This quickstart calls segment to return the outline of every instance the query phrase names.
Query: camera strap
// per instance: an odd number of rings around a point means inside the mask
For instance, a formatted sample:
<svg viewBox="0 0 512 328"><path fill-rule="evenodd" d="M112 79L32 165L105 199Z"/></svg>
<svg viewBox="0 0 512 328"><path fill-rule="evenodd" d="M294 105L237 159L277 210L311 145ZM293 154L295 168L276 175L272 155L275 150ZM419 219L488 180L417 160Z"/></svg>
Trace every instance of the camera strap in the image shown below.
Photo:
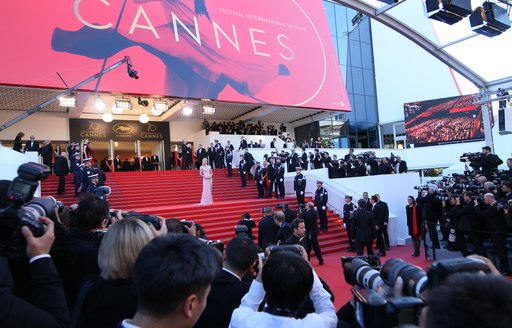
<svg viewBox="0 0 512 328"><path fill-rule="evenodd" d="M263 309L263 312L270 313L268 314L285 317L296 318L296 315L291 310L287 309L281 309L274 307L268 306Z"/></svg>

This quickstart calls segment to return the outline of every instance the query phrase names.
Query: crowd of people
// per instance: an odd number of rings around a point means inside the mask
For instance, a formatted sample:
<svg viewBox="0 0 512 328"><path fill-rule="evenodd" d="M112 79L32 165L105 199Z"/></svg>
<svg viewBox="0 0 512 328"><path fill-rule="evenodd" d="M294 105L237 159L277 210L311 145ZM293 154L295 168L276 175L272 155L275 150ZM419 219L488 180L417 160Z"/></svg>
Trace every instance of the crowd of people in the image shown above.
<svg viewBox="0 0 512 328"><path fill-rule="evenodd" d="M420 144L446 142L454 140L465 140L477 138L483 136L483 129L481 120L472 117L462 116L460 117L455 117L433 118L417 124L416 125L407 127L407 133L409 142L415 144Z"/></svg>
<svg viewBox="0 0 512 328"><path fill-rule="evenodd" d="M208 135L210 131L218 132L221 134L253 135L278 135L278 133L282 134L286 133L287 128L282 122L279 127L279 131L274 125L268 124L265 126L264 122L259 121L256 123L244 123L242 120L237 123L232 121L228 122L213 122L211 123L205 119L203 122L202 127Z"/></svg>

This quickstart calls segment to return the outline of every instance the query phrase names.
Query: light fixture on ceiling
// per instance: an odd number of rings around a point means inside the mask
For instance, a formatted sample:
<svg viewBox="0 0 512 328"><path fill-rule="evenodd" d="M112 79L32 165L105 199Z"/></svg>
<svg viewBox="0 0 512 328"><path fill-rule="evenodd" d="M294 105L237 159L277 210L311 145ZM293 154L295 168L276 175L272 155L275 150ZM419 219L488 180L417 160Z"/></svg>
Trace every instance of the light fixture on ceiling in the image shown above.
<svg viewBox="0 0 512 328"><path fill-rule="evenodd" d="M95 109L99 112L103 112L105 109L106 108L106 104L102 97L98 94L98 95L94 100L94 105Z"/></svg>
<svg viewBox="0 0 512 328"><path fill-rule="evenodd" d="M144 124L149 122L149 116L146 114L144 113L140 115L139 118L139 122Z"/></svg>
<svg viewBox="0 0 512 328"><path fill-rule="evenodd" d="M107 112L105 112L102 117L103 121L108 123L113 121L113 115L111 113Z"/></svg>
<svg viewBox="0 0 512 328"><path fill-rule="evenodd" d="M211 115L215 114L215 107L214 107L210 105L203 105L202 108L203 109L202 113L205 115Z"/></svg>
<svg viewBox="0 0 512 328"><path fill-rule="evenodd" d="M126 109L132 110L133 106L129 98L116 98L115 101L115 106L118 108L123 110Z"/></svg>
<svg viewBox="0 0 512 328"><path fill-rule="evenodd" d="M153 102L153 106L151 110L152 114L156 116L160 116L163 112L167 110L168 106L168 105L167 101L158 100L154 100Z"/></svg>
<svg viewBox="0 0 512 328"><path fill-rule="evenodd" d="M471 0L426 0L425 3L426 15L428 18L436 20L447 24L452 25L458 22L464 18L471 14L472 10L471 4Z"/></svg>
<svg viewBox="0 0 512 328"><path fill-rule="evenodd" d="M493 37L499 35L507 30L511 27L511 22L506 8L500 6L496 3L488 2L484 2L481 6L476 8L474 12L470 16L469 20L470 20L471 29L475 32L489 37Z"/></svg>
<svg viewBox="0 0 512 328"><path fill-rule="evenodd" d="M159 116L164 112L158 108L154 106L153 106L151 110L151 113L155 116Z"/></svg>
<svg viewBox="0 0 512 328"><path fill-rule="evenodd" d="M189 105L188 104L184 106L182 110L182 114L185 116L191 116L193 113L193 108Z"/></svg>
<svg viewBox="0 0 512 328"><path fill-rule="evenodd" d="M77 103L77 99L75 94L72 93L68 95L60 98L59 97L60 106L65 107L76 107Z"/></svg>
<svg viewBox="0 0 512 328"><path fill-rule="evenodd" d="M124 108L117 107L116 103L114 103L112 107L112 112L113 114L117 114L118 115L123 113L124 109Z"/></svg>

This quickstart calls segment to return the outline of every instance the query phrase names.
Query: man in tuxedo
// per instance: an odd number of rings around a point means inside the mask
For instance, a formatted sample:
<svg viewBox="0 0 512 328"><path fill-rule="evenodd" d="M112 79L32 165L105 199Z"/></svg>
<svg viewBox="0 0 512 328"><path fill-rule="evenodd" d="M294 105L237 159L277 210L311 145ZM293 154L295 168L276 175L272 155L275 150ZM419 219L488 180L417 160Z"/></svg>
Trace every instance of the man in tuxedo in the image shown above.
<svg viewBox="0 0 512 328"><path fill-rule="evenodd" d="M354 154L354 150L355 149L351 148L349 149L349 153L344 156L344 160L347 161L353 160L357 157Z"/></svg>
<svg viewBox="0 0 512 328"><path fill-rule="evenodd" d="M150 171L152 166L151 165L151 160L147 153L143 156L142 161L142 170L145 171Z"/></svg>
<svg viewBox="0 0 512 328"><path fill-rule="evenodd" d="M253 268L257 264L258 248L250 239L242 237L235 237L229 241L223 256L222 269L213 282L208 297L206 306L202 314L194 328L213 327L228 327L230 322L233 311L240 306L242 297L249 291L250 286L250 282L242 280Z"/></svg>
<svg viewBox="0 0 512 328"><path fill-rule="evenodd" d="M197 167L198 169L200 165L201 166L203 158L208 157L208 154L205 148L203 148L202 144L199 144L198 148L196 152L196 159Z"/></svg>
<svg viewBox="0 0 512 328"><path fill-rule="evenodd" d="M384 157L380 166L379 165L378 173L381 175L386 174L390 174L394 173L393 169L390 163L389 164L389 159L386 157Z"/></svg>
<svg viewBox="0 0 512 328"><path fill-rule="evenodd" d="M386 250L390 251L390 245L388 231L387 231L389 219L389 208L387 203L381 200L380 196L381 195L377 194L376 195L378 199L378 204L383 207L384 213L384 223L383 233L386 249Z"/></svg>
<svg viewBox="0 0 512 328"><path fill-rule="evenodd" d="M226 145L225 154L225 159L228 172L228 177L232 177L232 168L233 154L233 150L227 146Z"/></svg>
<svg viewBox="0 0 512 328"><path fill-rule="evenodd" d="M294 219L290 224L293 231L292 235L284 242L284 244L291 245L298 245L302 246L306 251L307 249L307 245L305 239L306 231L305 224L303 219Z"/></svg>
<svg viewBox="0 0 512 328"><path fill-rule="evenodd" d="M214 158L215 158L214 152L215 154L214 148L214 144L212 143L210 143L210 145L207 150L208 157L209 163L209 165L213 168L211 169L216 168L215 166L215 162Z"/></svg>
<svg viewBox="0 0 512 328"><path fill-rule="evenodd" d="M246 161L245 160L243 155L240 155L239 170L239 172L241 180L241 187L244 188L246 187L246 180L247 168L248 166Z"/></svg>
<svg viewBox="0 0 512 328"><path fill-rule="evenodd" d="M279 211L274 213L274 217L276 218L278 226L279 226L279 230L276 238L278 242L283 243L292 235L293 231L290 224L285 221L285 216L283 212Z"/></svg>
<svg viewBox="0 0 512 328"><path fill-rule="evenodd" d="M277 240L277 235L279 228L277 221L273 215L273 210L271 206L266 206L264 209L264 217L260 221L258 225L258 246L264 250L267 246L276 244Z"/></svg>
<svg viewBox="0 0 512 328"><path fill-rule="evenodd" d="M270 144L270 148L276 148L275 144L276 140L276 138L273 138L273 139Z"/></svg>
<svg viewBox="0 0 512 328"><path fill-rule="evenodd" d="M287 223L291 223L293 220L297 218L297 210L294 210L290 209L290 207L288 203L285 203L281 206L283 206L283 212L285 215L285 220Z"/></svg>
<svg viewBox="0 0 512 328"><path fill-rule="evenodd" d="M228 148L232 151L234 151L234 147L230 142L230 140L227 140L227 143L225 147L226 149Z"/></svg>
<svg viewBox="0 0 512 328"><path fill-rule="evenodd" d="M114 168L115 172L123 171L122 170L122 162L120 158L120 156L119 154L115 156L114 161Z"/></svg>
<svg viewBox="0 0 512 328"><path fill-rule="evenodd" d="M304 176L301 171L301 168L302 167L298 166L294 169L296 170L296 175L294 178L294 190L296 194L297 201L299 208L305 205L305 192L307 180Z"/></svg>
<svg viewBox="0 0 512 328"><path fill-rule="evenodd" d="M223 157L224 153L222 145L220 144L218 140L214 140L214 149L213 147L214 152L214 156L215 168L222 168L223 166Z"/></svg>
<svg viewBox="0 0 512 328"><path fill-rule="evenodd" d="M243 150L248 148L248 144L244 137L242 135L241 138L240 144L238 150Z"/></svg>
<svg viewBox="0 0 512 328"><path fill-rule="evenodd" d="M31 151L38 151L40 147L38 141L36 141L34 135L31 135L30 137L30 141L29 141L25 144L24 151L24 152Z"/></svg>
<svg viewBox="0 0 512 328"><path fill-rule="evenodd" d="M150 159L151 169L157 171L159 168L159 156L155 154L153 154Z"/></svg>
<svg viewBox="0 0 512 328"><path fill-rule="evenodd" d="M285 196L285 190L284 179L285 169L284 164L281 163L281 157L276 157L276 164L275 179L277 187L278 191L279 189L279 195L276 190L276 198L284 198Z"/></svg>
<svg viewBox="0 0 512 328"><path fill-rule="evenodd" d="M267 174L269 182L269 186L267 190L267 193L266 198L272 198L272 193L274 190L274 185L275 187L276 198L278 198L278 189L276 181L276 177L277 167L274 161L275 161L274 157L270 157L269 162L270 163L267 168Z"/></svg>
<svg viewBox="0 0 512 328"><path fill-rule="evenodd" d="M258 192L258 199L263 199L265 196L265 180L266 170L265 170L260 166L260 162L256 160L256 166L254 175L257 188Z"/></svg>
<svg viewBox="0 0 512 328"><path fill-rule="evenodd" d="M245 162L246 160L247 168L247 173L250 179L251 176L252 177L251 169L255 163L255 161L253 155L247 150L249 149L244 149L244 155L243 155Z"/></svg>
<svg viewBox="0 0 512 328"><path fill-rule="evenodd" d="M355 210L357 210L357 206L352 202L352 196L346 195L345 198L345 203L343 206L343 218L348 236L352 236L353 232L353 217L352 217ZM356 246L354 242L353 243L352 238L349 238L349 244L350 246L349 251L351 252L355 252L356 250Z"/></svg>
<svg viewBox="0 0 512 328"><path fill-rule="evenodd" d="M249 237L252 241L254 238L252 230L256 225L254 221L251 217L249 212L244 212L246 213L242 214L241 220L238 221L237 225L243 225L247 227L247 237Z"/></svg>
<svg viewBox="0 0 512 328"><path fill-rule="evenodd" d="M68 163L65 152L62 152L55 160L54 174L59 177L59 180L57 193L58 195L62 195L64 193L65 189L65 176L69 174L69 168Z"/></svg>
<svg viewBox="0 0 512 328"><path fill-rule="evenodd" d="M370 197L372 205L372 212L374 216L375 220L375 232L377 241L377 245L379 252L378 256L386 256L386 250L383 233L383 229L385 228L384 223L385 211L383 207L378 204L378 198L375 194Z"/></svg>
<svg viewBox="0 0 512 328"><path fill-rule="evenodd" d="M305 223L306 233L306 240L307 246L306 250L308 254L308 260L310 256L311 249L314 249L315 255L319 261L319 265L323 265L324 262L320 246L318 242L318 236L319 232L318 227L318 214L313 203L309 201L306 205L306 210L301 215L301 219L303 219Z"/></svg>
<svg viewBox="0 0 512 328"><path fill-rule="evenodd" d="M400 156L397 156L396 159L395 169L395 173L399 174L402 173L407 173L408 169L406 161L403 161Z"/></svg>
<svg viewBox="0 0 512 328"><path fill-rule="evenodd" d="M190 151L191 151L187 144L185 140L182 140L181 151L182 149L181 156L181 168L184 170L186 170L190 168L190 164L191 164L189 161L190 155Z"/></svg>
<svg viewBox="0 0 512 328"><path fill-rule="evenodd" d="M46 139L43 144L43 145L39 150L39 154L41 155L43 162L43 164L47 166L51 169L52 168L53 148L52 144L50 139Z"/></svg>
<svg viewBox="0 0 512 328"><path fill-rule="evenodd" d="M357 256L364 256L364 249L366 246L367 255L373 255L373 241L375 238L375 230L376 226L374 214L366 209L366 202L364 199L360 199L358 202L359 209L353 212L352 221L352 226L353 228L349 238L356 244Z"/></svg>
<svg viewBox="0 0 512 328"><path fill-rule="evenodd" d="M299 158L298 154L294 151L296 150L292 148L290 156L287 158L288 168L288 172L293 172L297 166L299 166L298 158Z"/></svg>

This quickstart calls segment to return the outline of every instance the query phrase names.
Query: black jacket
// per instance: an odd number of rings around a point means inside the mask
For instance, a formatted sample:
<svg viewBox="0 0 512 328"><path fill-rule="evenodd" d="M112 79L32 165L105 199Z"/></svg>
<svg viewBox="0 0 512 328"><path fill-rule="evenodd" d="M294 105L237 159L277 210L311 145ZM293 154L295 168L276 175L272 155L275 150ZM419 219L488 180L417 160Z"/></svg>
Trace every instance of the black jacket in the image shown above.
<svg viewBox="0 0 512 328"><path fill-rule="evenodd" d="M296 191L300 191L304 192L306 188L306 183L307 181L303 174L299 174L294 177L294 190Z"/></svg>
<svg viewBox="0 0 512 328"><path fill-rule="evenodd" d="M306 211L301 214L301 220L302 218L305 222L305 227L307 232L319 233L318 232L318 224L317 222L318 218L318 214L316 210L315 209L311 209L311 210Z"/></svg>
<svg viewBox="0 0 512 328"><path fill-rule="evenodd" d="M61 176L69 174L69 168L67 159L63 156L58 156L55 160L54 174L58 176Z"/></svg>
<svg viewBox="0 0 512 328"><path fill-rule="evenodd" d="M408 205L407 204L406 209L407 223L409 235L412 236L414 235L413 230L413 208ZM423 229L423 219L419 210L420 210L419 206L416 205L416 216L418 223L418 228L419 230Z"/></svg>
<svg viewBox="0 0 512 328"><path fill-rule="evenodd" d="M21 138L16 137L14 140L14 144L12 149L16 151L21 152L22 146L22 142Z"/></svg>
<svg viewBox="0 0 512 328"><path fill-rule="evenodd" d="M49 144L48 144L39 149L39 153L42 157L43 159L43 163L48 163L51 165L52 158L53 154L53 148L51 143Z"/></svg>
<svg viewBox="0 0 512 328"><path fill-rule="evenodd" d="M478 219L476 215L474 203L470 201L470 203L463 205L459 205L459 224L458 228L465 231L477 231L479 228L479 224Z"/></svg>
<svg viewBox="0 0 512 328"><path fill-rule="evenodd" d="M293 230L290 224L285 222L284 221L279 229L277 236L277 240L283 243L292 235L293 231Z"/></svg>
<svg viewBox="0 0 512 328"><path fill-rule="evenodd" d="M382 228L384 226L385 218L385 210L383 206L379 203L375 203L372 208L372 212L374 216L375 224L380 227Z"/></svg>
<svg viewBox="0 0 512 328"><path fill-rule="evenodd" d="M359 209L353 213L352 225L353 231L352 239L355 239L356 242L370 242L374 240L375 236L375 228L376 224L375 221L375 217L373 213L364 209Z"/></svg>
<svg viewBox="0 0 512 328"><path fill-rule="evenodd" d="M240 143L238 150L242 150L248 148L248 144L246 140L244 139L245 140L241 140Z"/></svg>
<svg viewBox="0 0 512 328"><path fill-rule="evenodd" d="M30 264L31 303L28 302L14 295L7 282L0 278L0 327L10 328L37 327L69 327L69 313L64 293L60 279L51 258L42 258ZM1 263L2 270L8 270L6 263Z"/></svg>
<svg viewBox="0 0 512 328"><path fill-rule="evenodd" d="M429 193L424 196L419 195L416 201L420 208L420 213L422 217L427 219L434 220L441 218L442 211L442 207L440 201L436 199L435 195Z"/></svg>
<svg viewBox="0 0 512 328"><path fill-rule="evenodd" d="M258 223L258 246L263 249L270 245L276 244L277 240L277 235L279 228L276 224L273 216L266 216Z"/></svg>
<svg viewBox="0 0 512 328"><path fill-rule="evenodd" d="M290 209L283 212L285 215L285 222L290 223L295 219L297 218L297 210L294 210Z"/></svg>
<svg viewBox="0 0 512 328"><path fill-rule="evenodd" d="M24 152L31 151L38 151L40 147L39 142L34 140L33 143L30 140L26 142L24 150L26 151Z"/></svg>
<svg viewBox="0 0 512 328"><path fill-rule="evenodd" d="M250 282L241 281L232 274L222 269L219 274L212 283L210 292L207 299L207 305L200 317L194 328L211 327L228 327L231 320L232 312L240 306L241 300L245 294L249 291L250 286Z"/></svg>
<svg viewBox="0 0 512 328"><path fill-rule="evenodd" d="M242 219L240 220L239 220L237 224L239 225L243 225L247 227L248 231L247 232L247 236L248 234L249 238L253 239L253 235L252 230L256 225L254 221L251 219L252 220Z"/></svg>
<svg viewBox="0 0 512 328"><path fill-rule="evenodd" d="M293 234L282 244L289 245L300 245L306 249L307 246L305 238L300 238L297 236Z"/></svg>
<svg viewBox="0 0 512 328"><path fill-rule="evenodd" d="M398 171L396 172L397 174L400 173L407 173L408 171L408 169L406 161L401 160L399 163L401 164L398 167ZM396 164L395 167L397 167ZM397 163L398 165L398 162Z"/></svg>
<svg viewBox="0 0 512 328"><path fill-rule="evenodd" d="M326 206L328 201L328 193L326 189L322 187L323 188L318 189L318 187L315 192L314 202L316 206Z"/></svg>
<svg viewBox="0 0 512 328"><path fill-rule="evenodd" d="M493 205L487 206L483 209L479 206L474 206L475 210L477 216L485 219L488 227L492 232L505 233L507 232L507 225L505 219L504 213L496 208L498 203L497 200Z"/></svg>

